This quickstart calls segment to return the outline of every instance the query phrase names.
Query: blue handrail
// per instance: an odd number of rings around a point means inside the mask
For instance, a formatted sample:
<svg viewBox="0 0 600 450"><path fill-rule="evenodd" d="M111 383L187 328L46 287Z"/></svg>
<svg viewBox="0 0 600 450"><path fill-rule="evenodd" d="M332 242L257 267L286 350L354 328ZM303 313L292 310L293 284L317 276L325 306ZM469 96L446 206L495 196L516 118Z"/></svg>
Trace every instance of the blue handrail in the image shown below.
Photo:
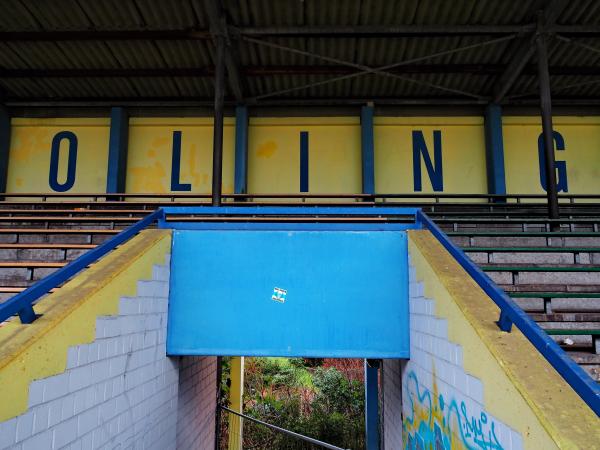
<svg viewBox="0 0 600 450"><path fill-rule="evenodd" d="M47 293L52 289L58 286L86 267L91 264L156 221L164 218L164 210L160 208L119 233L110 239L71 262L0 305L0 322L4 321L16 314L18 314L22 323L26 324L31 323L37 318L33 308L34 303L43 295Z"/></svg>
<svg viewBox="0 0 600 450"><path fill-rule="evenodd" d="M502 331L510 332L513 323L515 324L534 346L591 408L600 417L600 386L560 348L558 344L541 328L503 291L451 241L435 223L423 211L417 211L416 220L423 228L427 228L495 303L500 309L500 317L497 323Z"/></svg>

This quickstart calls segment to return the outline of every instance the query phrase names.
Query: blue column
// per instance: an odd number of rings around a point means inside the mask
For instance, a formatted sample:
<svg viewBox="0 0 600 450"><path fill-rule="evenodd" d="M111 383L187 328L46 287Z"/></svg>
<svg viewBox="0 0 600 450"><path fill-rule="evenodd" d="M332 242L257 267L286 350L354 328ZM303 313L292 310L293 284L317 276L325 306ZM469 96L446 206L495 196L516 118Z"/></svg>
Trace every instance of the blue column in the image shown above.
<svg viewBox="0 0 600 450"><path fill-rule="evenodd" d="M502 125L502 113L500 105L491 103L485 108L485 119L484 123L485 133L486 160L488 192L490 194L506 194L503 142Z"/></svg>
<svg viewBox="0 0 600 450"><path fill-rule="evenodd" d="M366 437L366 450L379 450L379 422L378 399L378 378L379 360L365 360L365 415Z"/></svg>
<svg viewBox="0 0 600 450"><path fill-rule="evenodd" d="M235 158L234 181L234 194L247 194L247 172L248 150L248 112L246 106L237 106L235 112L236 121L235 124Z"/></svg>
<svg viewBox="0 0 600 450"><path fill-rule="evenodd" d="M362 193L367 194L375 194L374 167L374 146L373 123L373 106L363 106L361 109L361 141L362 163Z"/></svg>
<svg viewBox="0 0 600 450"><path fill-rule="evenodd" d="M127 111L121 107L112 107L111 112L108 167L106 193L124 193L126 186L126 175L128 144L128 133L129 117Z"/></svg>
<svg viewBox="0 0 600 450"><path fill-rule="evenodd" d="M0 192L5 193L7 185L8 166L11 132L10 121L10 117L6 108L2 105L0 105Z"/></svg>

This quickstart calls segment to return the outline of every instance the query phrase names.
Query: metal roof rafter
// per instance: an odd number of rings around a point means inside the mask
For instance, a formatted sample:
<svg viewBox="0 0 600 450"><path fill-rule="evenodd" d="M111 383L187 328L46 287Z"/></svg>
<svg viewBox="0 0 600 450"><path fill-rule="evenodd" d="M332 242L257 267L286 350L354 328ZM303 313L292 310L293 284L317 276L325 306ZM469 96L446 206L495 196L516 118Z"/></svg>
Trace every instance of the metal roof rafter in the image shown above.
<svg viewBox="0 0 600 450"><path fill-rule="evenodd" d="M346 27L342 26L320 27L239 27L228 25L228 35L236 36L265 37L269 36L290 37L320 37L339 38L352 37L369 38L386 37L461 36L525 34L535 32L535 23L511 25L408 25L386 26L362 26ZM209 30L198 28L188 28L186 29L167 29L153 30L149 29L103 30L92 29L61 31L50 30L44 31L0 31L0 41L7 42L39 41L134 40L209 40L214 37ZM573 37L600 36L600 25L548 25L547 31Z"/></svg>
<svg viewBox="0 0 600 450"><path fill-rule="evenodd" d="M474 98L480 100L486 100L485 96L451 88L407 77L394 73L389 72L389 70L395 68L421 61L464 51L513 39L516 35L511 35L486 41L436 53L400 62L377 67L372 67L314 53L289 47L258 39L246 37L241 37L244 41L310 57L358 69L359 72L290 88L276 91L270 93L257 96L249 100L255 102L262 99L286 93L318 86L335 82L355 78L367 74L374 74L387 76L445 91Z"/></svg>
<svg viewBox="0 0 600 450"><path fill-rule="evenodd" d="M211 32L213 40L224 39L226 44L225 49L225 64L227 71L229 86L237 102L241 104L244 100L244 80L241 74L240 68L239 57L238 53L235 48L228 32L228 27L225 15L220 2L216 0L204 0L205 8L209 18Z"/></svg>
<svg viewBox="0 0 600 450"><path fill-rule="evenodd" d="M536 50L535 44L537 34L541 32L546 32L553 27L555 21L568 4L568 0L552 0L548 7L544 10L545 22L544 30L540 30L537 26L533 32L527 33L514 43L511 50L515 52L510 62L503 73L499 77L493 92L493 103L500 103L505 99L506 95L531 59Z"/></svg>

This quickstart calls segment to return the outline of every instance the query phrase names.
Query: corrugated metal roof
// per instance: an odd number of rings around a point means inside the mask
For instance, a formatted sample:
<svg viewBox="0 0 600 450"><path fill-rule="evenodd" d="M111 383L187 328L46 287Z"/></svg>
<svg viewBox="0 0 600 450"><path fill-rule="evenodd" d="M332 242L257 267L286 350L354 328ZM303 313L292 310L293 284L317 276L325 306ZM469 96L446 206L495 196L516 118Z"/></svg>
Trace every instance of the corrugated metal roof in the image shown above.
<svg viewBox="0 0 600 450"><path fill-rule="evenodd" d="M454 49L471 46L498 38L500 34L454 35L356 35L347 31L339 36L252 36L266 42L350 63L374 67L410 62L411 69L402 74L402 65L396 68L397 77L368 74L351 76L354 69L312 56L289 52L236 38L235 30L294 27L393 27L414 25L425 26L534 26L536 10L551 2L536 0L222 0L225 16L233 31L230 47L239 55L240 72L245 80L244 96L250 99L281 91L274 99L331 99L472 98L485 99L491 96L502 72L512 59L519 45L506 41L450 53ZM12 38L0 44L0 92L9 100L76 99L180 99L211 100L214 87L212 77L214 60L212 39L207 39L210 24L203 0L19 0L3 3L0 18L0 33L41 33L64 32L81 33L82 39ZM574 38L579 43L596 48L597 52L555 39L549 43L549 64L557 73L550 76L556 97L600 100L600 83L593 83L600 75L600 2L592 0L571 0L555 21L559 25L598 27L598 33ZM508 95L534 98L537 85L533 57L528 67L518 78ZM89 35L103 32L124 33L117 36L94 39ZM321 83L299 91L293 88L315 83ZM132 36L136 33L153 33L147 38ZM339 81L324 83L342 77Z"/></svg>

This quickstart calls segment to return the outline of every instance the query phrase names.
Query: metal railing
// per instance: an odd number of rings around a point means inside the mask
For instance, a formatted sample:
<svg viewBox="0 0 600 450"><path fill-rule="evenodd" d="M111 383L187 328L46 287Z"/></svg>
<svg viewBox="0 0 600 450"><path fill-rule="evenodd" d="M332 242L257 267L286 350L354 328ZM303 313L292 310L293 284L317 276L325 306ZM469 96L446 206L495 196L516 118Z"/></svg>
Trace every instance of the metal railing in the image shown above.
<svg viewBox="0 0 600 450"><path fill-rule="evenodd" d="M331 450L347 450L340 447L306 436L260 420L240 413L224 406L218 406L219 409L229 414L229 425L234 423L237 426L242 428L245 420L252 423L260 425L273 431L290 437L311 445L310 449L314 446ZM239 436L230 436L229 447L231 449L241 449L242 447Z"/></svg>

